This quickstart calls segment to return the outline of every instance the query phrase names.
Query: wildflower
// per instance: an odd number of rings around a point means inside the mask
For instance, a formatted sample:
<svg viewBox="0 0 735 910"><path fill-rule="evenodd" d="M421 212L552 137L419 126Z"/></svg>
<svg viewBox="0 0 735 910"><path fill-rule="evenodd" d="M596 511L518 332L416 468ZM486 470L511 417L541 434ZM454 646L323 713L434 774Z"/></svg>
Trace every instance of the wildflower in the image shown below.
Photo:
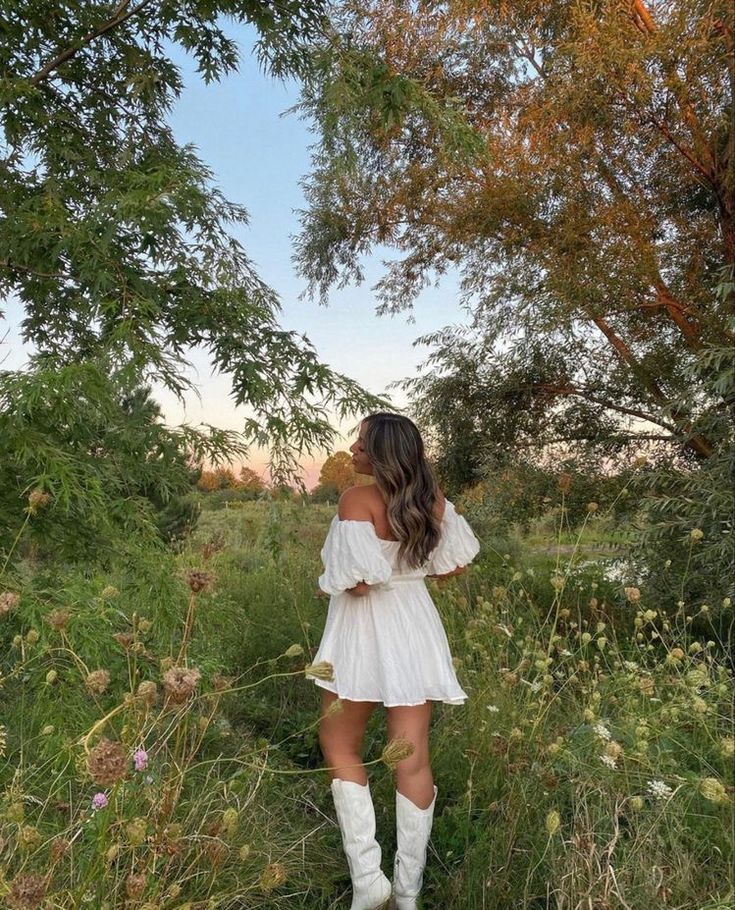
<svg viewBox="0 0 735 910"><path fill-rule="evenodd" d="M613 741L608 742L605 748L605 754L616 760L623 754L623 749L619 742L613 740Z"/></svg>
<svg viewBox="0 0 735 910"><path fill-rule="evenodd" d="M6 615L12 610L16 608L20 601L20 596L16 593L7 591L0 594L0 616Z"/></svg>
<svg viewBox="0 0 735 910"><path fill-rule="evenodd" d="M49 879L36 873L17 875L12 882L8 899L9 906L18 910L34 910L41 905L45 897Z"/></svg>
<svg viewBox="0 0 735 910"><path fill-rule="evenodd" d="M557 591L561 591L565 584L565 580L562 576L558 575L554 575L550 577L550 582L553 588Z"/></svg>
<svg viewBox="0 0 735 910"><path fill-rule="evenodd" d="M107 585L102 590L99 595L101 599L111 599L115 597L119 594L119 590L115 586L111 585Z"/></svg>
<svg viewBox="0 0 735 910"><path fill-rule="evenodd" d="M146 873L141 873L131 872L126 879L126 894L132 901L140 898L144 891L147 883L147 877Z"/></svg>
<svg viewBox="0 0 735 910"><path fill-rule="evenodd" d="M732 601L730 597L725 597L722 601L722 607L726 609L730 607L732 605Z"/></svg>
<svg viewBox="0 0 735 910"><path fill-rule="evenodd" d="M19 649L22 647L23 639L22 635L17 634L13 637L13 641L12 643L14 648Z"/></svg>
<svg viewBox="0 0 735 910"><path fill-rule="evenodd" d="M640 811L644 806L644 801L641 796L635 795L630 798L628 802L630 808L636 811Z"/></svg>
<svg viewBox="0 0 735 910"><path fill-rule="evenodd" d="M52 861L56 862L69 852L71 845L70 841L61 837L56 837L51 844L51 855Z"/></svg>
<svg viewBox="0 0 735 910"><path fill-rule="evenodd" d="M641 467L645 466L648 462L648 457L644 455L643 456L639 456L634 459L633 464L633 468Z"/></svg>
<svg viewBox="0 0 735 910"><path fill-rule="evenodd" d="M148 755L146 751L142 749L137 749L133 755L135 770L139 772L145 770L148 764Z"/></svg>
<svg viewBox="0 0 735 910"><path fill-rule="evenodd" d="M581 641L583 645L585 645L589 644L592 638L592 635L588 632L584 632L581 636Z"/></svg>
<svg viewBox="0 0 735 910"><path fill-rule="evenodd" d="M209 572L198 570L190 570L185 575L186 581L190 589L194 593L199 593L207 589L211 585L214 580L214 576Z"/></svg>
<svg viewBox="0 0 735 910"><path fill-rule="evenodd" d="M56 631L63 631L67 626L72 613L67 609L59 609L51 612L44 620Z"/></svg>
<svg viewBox="0 0 735 910"><path fill-rule="evenodd" d="M649 676L643 676L638 679L638 685L642 694L649 696L653 695L655 691L655 685L653 679Z"/></svg>
<svg viewBox="0 0 735 910"><path fill-rule="evenodd" d="M39 633L36 629L32 628L27 632L26 636L26 640L27 644L31 645L35 645L39 641L40 637Z"/></svg>
<svg viewBox="0 0 735 910"><path fill-rule="evenodd" d="M717 778L709 777L702 779L699 783L699 791L704 798L715 803L726 803L730 801L726 790L722 783Z"/></svg>
<svg viewBox="0 0 735 910"><path fill-rule="evenodd" d="M490 704L486 706L488 710L492 713L498 713L500 709L495 705Z"/></svg>
<svg viewBox="0 0 735 910"><path fill-rule="evenodd" d="M607 766L612 769L616 769L616 758L605 753L599 756L601 761Z"/></svg>
<svg viewBox="0 0 735 910"><path fill-rule="evenodd" d="M134 846L139 846L144 843L147 832L147 819L140 817L136 817L127 823L125 827L125 831L128 842Z"/></svg>
<svg viewBox="0 0 735 910"><path fill-rule="evenodd" d="M45 736L49 736L53 733L55 729L54 725L50 724L44 726L41 731L41 735Z"/></svg>
<svg viewBox="0 0 735 910"><path fill-rule="evenodd" d="M703 649L701 643L697 641L693 641L689 646L688 650L690 654L695 654L701 652Z"/></svg>
<svg viewBox="0 0 735 910"><path fill-rule="evenodd" d="M690 532L690 536L692 540L697 541L701 540L704 536L704 532L699 528L695 528Z"/></svg>
<svg viewBox="0 0 735 910"><path fill-rule="evenodd" d="M685 656L685 652L681 648L677 647L671 650L668 656L668 660L675 662L681 661Z"/></svg>
<svg viewBox="0 0 735 910"><path fill-rule="evenodd" d="M47 684L51 685L57 681L58 677L58 672L53 669L47 672L45 679Z"/></svg>
<svg viewBox="0 0 735 910"><path fill-rule="evenodd" d="M608 640L605 636L601 636L596 639L596 644L599 650L604 650Z"/></svg>
<svg viewBox="0 0 735 910"><path fill-rule="evenodd" d="M415 748L412 742L402 737L398 737L393 739L385 746L381 755L381 759L392 771L399 762L413 754Z"/></svg>
<svg viewBox="0 0 735 910"><path fill-rule="evenodd" d="M594 501L592 501L587 504L587 512L589 513L593 513L597 511L598 509L598 503Z"/></svg>
<svg viewBox="0 0 735 910"><path fill-rule="evenodd" d="M650 796L659 800L667 798L673 793L672 789L664 782L657 779L648 781L647 789Z"/></svg>
<svg viewBox="0 0 735 910"><path fill-rule="evenodd" d="M163 681L163 685L171 701L175 703L183 703L193 695L199 683L201 676L200 671L195 668L177 667L173 666L164 674Z"/></svg>
<svg viewBox="0 0 735 910"><path fill-rule="evenodd" d="M245 861L250 856L251 848L249 844L245 844L240 847L239 853L239 857L241 861Z"/></svg>
<svg viewBox="0 0 735 910"><path fill-rule="evenodd" d="M153 625L151 620L143 618L138 623L138 630L144 634L150 631Z"/></svg>
<svg viewBox="0 0 735 910"><path fill-rule="evenodd" d="M635 587L625 587L624 590L626 597L630 603L637 603L640 599L640 592L639 588Z"/></svg>
<svg viewBox="0 0 735 910"><path fill-rule="evenodd" d="M724 758L730 758L735 757L735 738L731 737L723 737L720 741L720 750Z"/></svg>
<svg viewBox="0 0 735 910"><path fill-rule="evenodd" d="M146 680L140 683L136 692L136 697L143 701L149 707L154 705L157 699L158 691L156 683L150 680Z"/></svg>
<svg viewBox="0 0 735 910"><path fill-rule="evenodd" d="M326 661L321 661L316 664L308 664L304 669L305 676L326 680L334 680L334 669L332 664Z"/></svg>
<svg viewBox="0 0 735 910"><path fill-rule="evenodd" d="M550 810L546 816L545 825L547 833L552 836L556 833L560 826L560 813L556 810Z"/></svg>
<svg viewBox="0 0 735 910"><path fill-rule="evenodd" d="M595 734L602 739L607 740L611 740L611 733L607 728L602 721L598 721L593 727Z"/></svg>
<svg viewBox="0 0 735 910"><path fill-rule="evenodd" d="M93 796L92 801L92 808L95 810L99 810L105 808L108 804L108 798L106 794L102 792L98 792Z"/></svg>
<svg viewBox="0 0 735 910"><path fill-rule="evenodd" d="M239 814L237 808L231 807L226 809L222 817L222 829L226 836L231 837L236 833L239 822Z"/></svg>
<svg viewBox="0 0 735 910"><path fill-rule="evenodd" d="M285 656L290 658L299 656L303 654L304 650L302 645L298 643L294 643L285 651Z"/></svg>
<svg viewBox="0 0 735 910"><path fill-rule="evenodd" d="M87 759L88 769L94 781L104 786L110 786L123 779L127 772L127 763L124 750L120 743L103 738L90 753Z"/></svg>
<svg viewBox="0 0 735 910"><path fill-rule="evenodd" d="M105 692L109 685L111 677L109 672L104 669L99 669L89 673L85 680L85 686L90 693L101 694Z"/></svg>
<svg viewBox="0 0 735 910"><path fill-rule="evenodd" d="M263 890L268 891L282 884L286 879L286 871L282 864L278 863L270 863L264 867L259 878L259 882L260 886Z"/></svg>

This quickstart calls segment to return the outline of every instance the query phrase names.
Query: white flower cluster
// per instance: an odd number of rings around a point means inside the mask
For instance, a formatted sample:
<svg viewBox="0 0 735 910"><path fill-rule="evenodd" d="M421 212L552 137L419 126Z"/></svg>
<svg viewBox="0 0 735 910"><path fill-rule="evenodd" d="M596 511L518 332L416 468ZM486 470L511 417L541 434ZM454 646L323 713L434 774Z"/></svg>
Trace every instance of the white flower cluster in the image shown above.
<svg viewBox="0 0 735 910"><path fill-rule="evenodd" d="M673 790L661 780L656 779L648 781L647 788L649 795L654 798L660 800L668 798L672 794Z"/></svg>
<svg viewBox="0 0 735 910"><path fill-rule="evenodd" d="M595 734L602 739L609 741L611 740L611 733L604 724L599 720L593 727Z"/></svg>

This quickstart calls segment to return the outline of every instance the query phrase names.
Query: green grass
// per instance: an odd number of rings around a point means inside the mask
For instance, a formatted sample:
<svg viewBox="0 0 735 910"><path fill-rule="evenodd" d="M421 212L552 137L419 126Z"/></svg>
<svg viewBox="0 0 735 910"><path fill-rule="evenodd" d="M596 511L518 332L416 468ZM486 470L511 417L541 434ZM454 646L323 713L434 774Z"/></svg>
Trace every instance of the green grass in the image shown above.
<svg viewBox="0 0 735 910"><path fill-rule="evenodd" d="M349 880L317 738L319 690L302 672L319 643L328 601L316 596L320 549L334 506L250 503L207 513L180 554L154 553L103 576L57 567L17 566L0 584L21 594L20 603L0 619L4 756L0 761L0 903L19 906L19 887L45 884L47 908L298 908L317 910L349 905ZM423 908L467 910L521 908L715 908L727 906L733 895L732 676L726 648L701 614L695 636L687 608L628 599L620 584L605 577L603 562L578 568L580 553L611 542L610 528L596 518L577 536L483 537L483 550L471 571L441 585L429 581L469 701L463 706L435 705L431 734L432 768L439 791L424 887ZM395 842L392 773L379 759L385 743L385 712L381 707L369 720L365 747L386 871L390 871ZM87 754L103 735L120 743L128 764L126 779L105 787L90 779ZM165 700L161 681L172 658L202 672L195 694L178 705ZM86 672L101 668L110 671L110 687L99 695L86 690ZM206 590L192 595L185 581L187 569L206 570L213 578ZM159 687L155 705L133 696L142 680ZM131 753L143 745L150 759L146 771L133 771ZM55 609L69 612L62 629L46 621ZM94 793L107 793L108 807L91 811ZM560 544L577 545L572 553L543 551ZM112 636L130 632L127 645ZM296 644L302 653L284 656Z"/></svg>

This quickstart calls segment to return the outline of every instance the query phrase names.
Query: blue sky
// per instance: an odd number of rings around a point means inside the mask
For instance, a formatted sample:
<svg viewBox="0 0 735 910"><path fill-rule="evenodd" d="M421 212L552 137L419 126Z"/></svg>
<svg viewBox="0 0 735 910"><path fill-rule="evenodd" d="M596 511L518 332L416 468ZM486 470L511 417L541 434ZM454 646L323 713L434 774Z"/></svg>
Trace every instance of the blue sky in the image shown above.
<svg viewBox="0 0 735 910"><path fill-rule="evenodd" d="M329 308L298 297L306 287L292 265L292 236L300 227L295 209L305 207L299 179L308 173L310 164L309 146L314 140L307 123L283 112L298 100L298 85L294 82L284 84L261 73L252 50L255 31L241 26L228 26L227 31L237 37L243 53L239 72L218 83L206 85L195 70L195 62L177 47L171 54L181 68L185 89L168 118L178 141L194 143L199 157L213 170L215 182L228 198L247 207L251 223L232 230L253 260L261 277L278 292L282 302L281 327L308 335L323 363L353 378L374 393L388 393L399 407L406 403L399 390L386 390L388 382L416 374L419 363L429 355L428 347L411 347L416 337L451 323L465 322L466 314L459 308L456 279L447 275L439 287L425 290L416 304L411 325L408 312L396 317L375 315L377 302L370 288L382 274L381 258L391 258L391 250L381 250L366 261L364 284L332 292ZM169 424L209 422L227 429L240 429L247 410L233 406L228 377L212 374L205 350L191 350L193 369L191 375L200 389L201 402L189 395L184 408L166 389L154 389ZM6 311L8 335L3 346L5 369L21 367L25 357L16 330L21 317L17 304L10 303ZM314 461L304 461L308 484L326 453ZM268 455L253 449L250 463L260 471ZM345 434L354 421L339 427L335 418L335 426ZM342 449L352 440L346 437Z"/></svg>

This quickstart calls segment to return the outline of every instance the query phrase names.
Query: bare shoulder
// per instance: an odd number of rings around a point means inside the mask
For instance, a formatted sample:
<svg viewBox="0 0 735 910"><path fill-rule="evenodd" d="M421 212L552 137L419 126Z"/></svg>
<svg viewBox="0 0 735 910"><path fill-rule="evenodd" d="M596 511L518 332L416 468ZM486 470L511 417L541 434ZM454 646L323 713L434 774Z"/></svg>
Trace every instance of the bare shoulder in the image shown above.
<svg viewBox="0 0 735 910"><path fill-rule="evenodd" d="M369 486L354 486L345 490L341 495L338 502L338 515L340 519L353 520L372 520L374 504L374 495Z"/></svg>

